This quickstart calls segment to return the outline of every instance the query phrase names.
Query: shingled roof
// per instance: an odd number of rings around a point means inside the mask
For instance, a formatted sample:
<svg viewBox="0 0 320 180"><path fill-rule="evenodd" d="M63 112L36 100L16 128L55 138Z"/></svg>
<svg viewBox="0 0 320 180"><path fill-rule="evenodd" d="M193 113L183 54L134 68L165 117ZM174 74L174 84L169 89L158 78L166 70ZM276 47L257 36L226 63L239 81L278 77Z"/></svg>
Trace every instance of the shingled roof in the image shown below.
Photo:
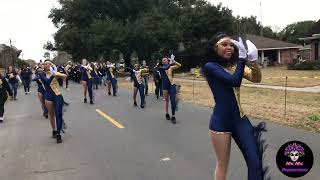
<svg viewBox="0 0 320 180"><path fill-rule="evenodd" d="M291 43L283 41L273 39L260 36L255 35L247 34L245 39L251 40L256 46L258 49L259 50L269 50L286 49L298 49L302 47L301 45Z"/></svg>

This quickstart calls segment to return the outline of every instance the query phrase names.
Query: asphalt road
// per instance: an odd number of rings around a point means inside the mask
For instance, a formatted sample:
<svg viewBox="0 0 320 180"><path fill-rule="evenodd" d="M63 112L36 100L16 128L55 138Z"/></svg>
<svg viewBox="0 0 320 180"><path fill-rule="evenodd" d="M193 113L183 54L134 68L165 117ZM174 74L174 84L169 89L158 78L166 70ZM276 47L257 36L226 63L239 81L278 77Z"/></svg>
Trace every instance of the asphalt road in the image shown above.
<svg viewBox="0 0 320 180"><path fill-rule="evenodd" d="M204 180L213 179L213 171L215 164L213 153L208 134L208 120L211 114L211 109L184 103L181 106L177 116L178 123L174 125L165 119L162 110L163 104L162 100L156 100L152 95L147 97L147 105L146 109L132 107L131 91L121 88L118 97L110 97L102 90L95 91L96 105L83 104L81 85L72 84L71 91L63 91L64 97L70 104L64 117L68 127L63 144L56 144L54 140L50 138L51 132L49 122L42 117L40 107L33 87L31 95L24 95L20 88L18 101L7 103L5 123L0 125L0 180ZM273 180L288 180L289 178L281 174L277 168L275 160L277 151L281 145L290 140L301 140L310 146L314 153L315 161L313 168L309 174L299 179L304 180L316 180L320 178L320 135L299 130L275 125L267 123L268 133L264 135L269 146L265 155L265 164L271 167L270 173ZM229 174L229 180L245 180L247 172L244 160L237 146L233 142ZM109 120L114 120L125 128L118 128ZM96 111L106 113L107 116L103 116Z"/></svg>

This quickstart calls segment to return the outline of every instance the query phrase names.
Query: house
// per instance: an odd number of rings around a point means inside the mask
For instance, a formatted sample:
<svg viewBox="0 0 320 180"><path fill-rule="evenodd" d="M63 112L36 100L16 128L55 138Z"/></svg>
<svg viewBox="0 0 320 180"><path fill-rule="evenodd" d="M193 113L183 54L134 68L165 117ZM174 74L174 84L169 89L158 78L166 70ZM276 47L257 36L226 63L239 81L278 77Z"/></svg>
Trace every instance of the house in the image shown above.
<svg viewBox="0 0 320 180"><path fill-rule="evenodd" d="M310 45L311 47L310 61L311 60L320 60L320 19L310 30L307 35L307 37L301 38L299 39L302 41L306 44Z"/></svg>
<svg viewBox="0 0 320 180"><path fill-rule="evenodd" d="M311 45L306 45L304 46L299 49L299 54L301 59L304 60L310 60L311 58Z"/></svg>
<svg viewBox="0 0 320 180"><path fill-rule="evenodd" d="M259 52L259 62L265 65L286 65L292 62L294 58L298 55L299 51L299 49L303 47L300 45L295 44L283 41L273 39L255 35L247 34L245 38L253 42L256 46Z"/></svg>

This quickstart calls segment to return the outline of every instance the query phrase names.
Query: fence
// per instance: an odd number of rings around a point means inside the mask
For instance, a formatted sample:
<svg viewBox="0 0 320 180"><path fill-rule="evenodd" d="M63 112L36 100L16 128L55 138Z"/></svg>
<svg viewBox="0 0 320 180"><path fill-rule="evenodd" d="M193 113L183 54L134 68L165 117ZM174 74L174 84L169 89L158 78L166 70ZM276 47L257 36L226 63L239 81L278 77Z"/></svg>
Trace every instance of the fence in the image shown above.
<svg viewBox="0 0 320 180"><path fill-rule="evenodd" d="M275 78L278 86L282 84L283 89L271 89L256 87L245 87L251 85L248 81L243 81L243 85L241 88L241 97L240 99L243 110L248 116L256 119L265 120L300 128L306 129L311 131L320 132L320 121L310 121L307 117L313 114L320 112L320 78L316 77L300 78L300 80L312 79L318 81L319 89L319 93L302 92L292 91L288 85L294 85L298 78L283 77ZM214 102L210 88L204 78L198 78L190 76L177 78L174 81L181 86L180 98L184 101L193 103L211 108L214 106ZM120 87L124 87L131 88L132 86L130 81L121 80L120 83ZM149 92L154 93L155 87L152 79L149 80ZM267 78L262 81L268 80Z"/></svg>

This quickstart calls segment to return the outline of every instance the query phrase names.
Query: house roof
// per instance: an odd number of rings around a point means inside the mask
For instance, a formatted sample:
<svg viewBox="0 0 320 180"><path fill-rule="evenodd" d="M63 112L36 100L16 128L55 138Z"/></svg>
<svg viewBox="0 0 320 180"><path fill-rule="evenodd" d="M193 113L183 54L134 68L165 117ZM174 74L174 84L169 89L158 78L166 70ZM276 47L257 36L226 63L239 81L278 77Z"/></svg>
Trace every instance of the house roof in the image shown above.
<svg viewBox="0 0 320 180"><path fill-rule="evenodd" d="M251 41L255 44L259 51L260 50L270 50L287 49L299 49L303 46L296 44L287 42L273 39L260 36L248 34L246 35L246 39L247 39Z"/></svg>
<svg viewBox="0 0 320 180"><path fill-rule="evenodd" d="M307 50L311 50L311 45L310 44L308 45L303 46L299 49L300 51Z"/></svg>
<svg viewBox="0 0 320 180"><path fill-rule="evenodd" d="M320 34L315 34L310 37L300 38L298 39L304 41L316 40L320 39Z"/></svg>

